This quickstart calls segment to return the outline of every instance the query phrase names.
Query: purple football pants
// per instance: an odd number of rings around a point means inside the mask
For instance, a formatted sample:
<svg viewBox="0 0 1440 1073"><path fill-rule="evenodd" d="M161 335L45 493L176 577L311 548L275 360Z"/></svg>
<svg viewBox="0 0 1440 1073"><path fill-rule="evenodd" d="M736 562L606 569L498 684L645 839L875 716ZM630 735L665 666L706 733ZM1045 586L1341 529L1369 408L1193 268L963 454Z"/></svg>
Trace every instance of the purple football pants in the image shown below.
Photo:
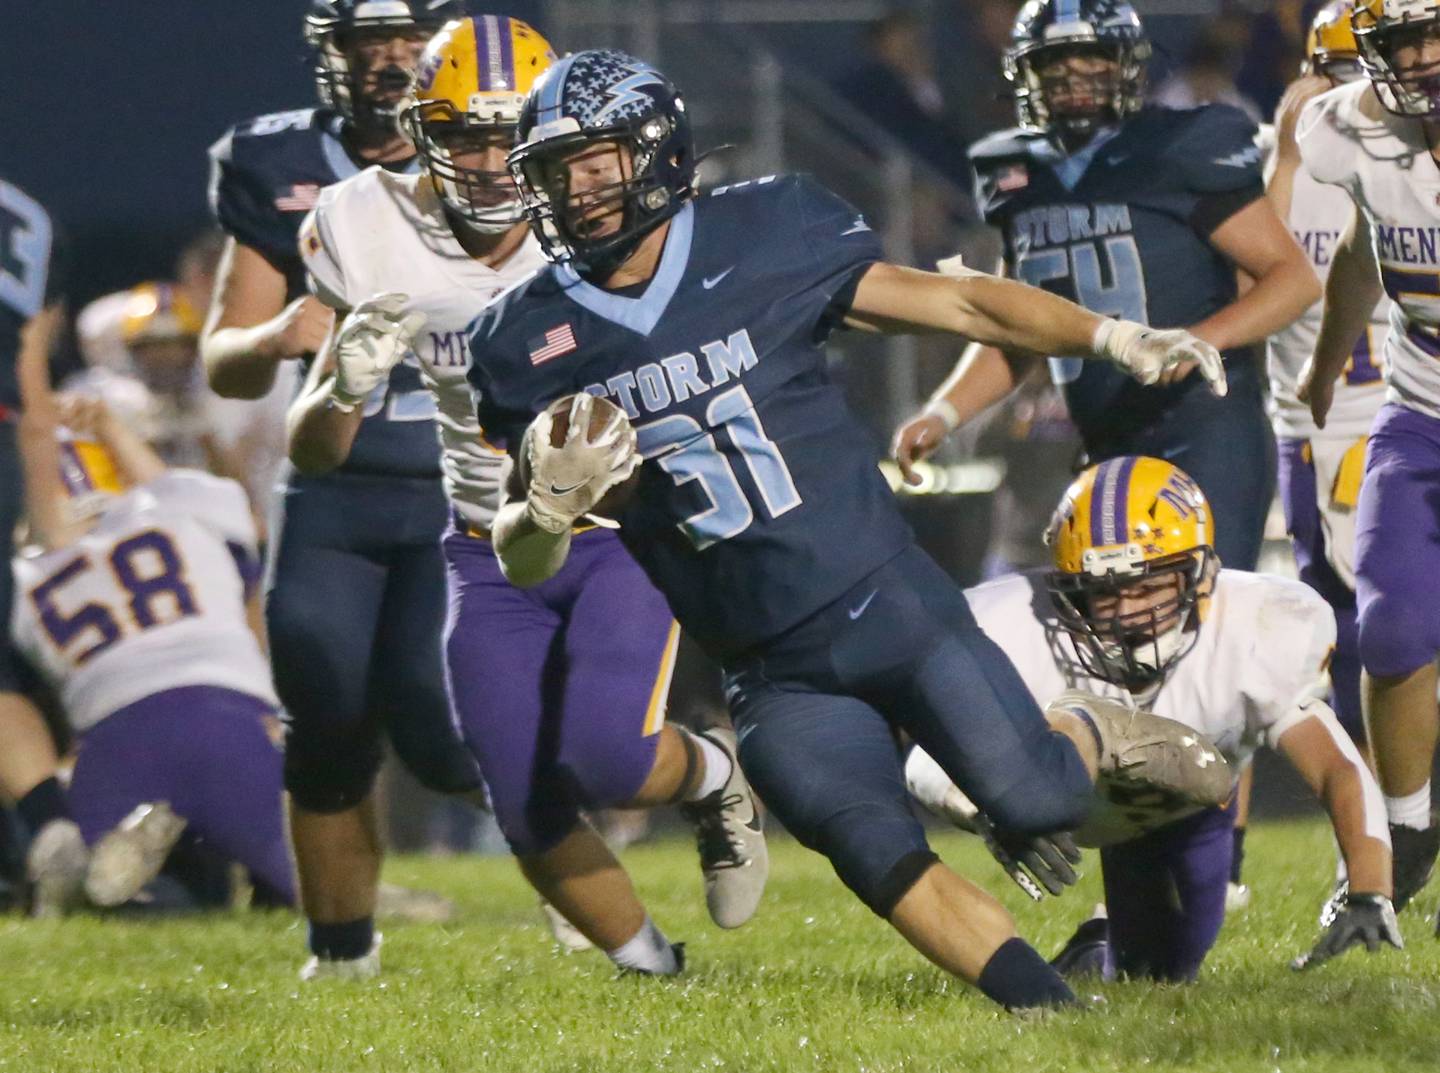
<svg viewBox="0 0 1440 1073"><path fill-rule="evenodd" d="M1218 934L1223 918L1233 845L1233 804L1230 809L1211 809L1150 832L1140 838L1100 850L1111 940L1105 973L1178 982L1193 980Z"/></svg>
<svg viewBox="0 0 1440 1073"><path fill-rule="evenodd" d="M1356 595L1338 574L1327 557L1325 532L1322 524L1314 466L1307 456L1307 440L1279 437L1278 441L1278 481L1282 504L1300 579L1322 596L1333 610L1337 625L1337 640L1330 666L1333 707L1340 721L1353 740L1362 743L1366 740L1360 696L1360 665Z"/></svg>
<svg viewBox="0 0 1440 1073"><path fill-rule="evenodd" d="M1388 403L1378 413L1368 444L1365 475L1358 502L1356 548L1360 657L1365 670L1376 677L1406 676L1435 659L1440 650L1440 420Z"/></svg>
<svg viewBox="0 0 1440 1073"><path fill-rule="evenodd" d="M612 532L597 528L574 536L568 560L556 576L533 588L519 589L505 579L490 541L452 530L444 540L450 603L446 632L446 659L452 702L467 742L478 757L498 823L515 855L534 855L554 847L573 830L582 810L616 806L633 799L653 769L679 632L666 602Z"/></svg>
<svg viewBox="0 0 1440 1073"><path fill-rule="evenodd" d="M276 712L259 698L224 688L195 686L162 691L116 711L81 736L69 795L71 811L87 843L92 845L141 803L163 801L188 822L188 831L229 859L237 861L290 905L295 902L295 878L285 839L282 805L282 754L268 735L262 718Z"/></svg>

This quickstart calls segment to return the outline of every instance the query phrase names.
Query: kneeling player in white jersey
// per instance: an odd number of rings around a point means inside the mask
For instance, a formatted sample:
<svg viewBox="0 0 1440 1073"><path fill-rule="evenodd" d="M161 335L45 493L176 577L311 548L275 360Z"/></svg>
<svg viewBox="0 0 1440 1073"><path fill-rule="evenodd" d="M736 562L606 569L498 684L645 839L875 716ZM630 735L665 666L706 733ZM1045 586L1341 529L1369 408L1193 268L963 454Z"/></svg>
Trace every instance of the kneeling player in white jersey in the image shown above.
<svg viewBox="0 0 1440 1073"><path fill-rule="evenodd" d="M196 471L167 469L149 447L98 402L75 400L67 417L75 433L31 423L24 446L28 506L38 550L16 559L12 637L25 657L54 686L79 742L69 797L71 812L92 852L85 890L95 904L116 905L128 900L153 878L186 825L219 853L244 865L268 903L292 904L294 879L283 830L280 754L267 730L278 708L266 660L246 617L247 592L258 579L254 525L245 491L239 484Z"/></svg>
<svg viewBox="0 0 1440 1073"><path fill-rule="evenodd" d="M1326 932L1313 952L1296 964L1316 964L1357 943L1402 945L1391 906L1390 848L1379 791L1357 751L1317 692L1336 635L1330 610L1310 588L1285 579L1218 568L1206 499L1191 479L1168 461L1134 456L1110 460L1084 472L1065 494L1048 534L1056 569L1011 576L966 591L981 628L1010 654L1028 689L1043 704L1070 688L1108 696L1185 723L1210 738L1237 771L1262 742L1283 751L1326 806L1349 871L1351 887L1328 907ZM1207 809L1134 837L1122 806L1096 810L1079 838L1100 845L1109 922L1086 922L1056 964L1062 971L1101 967L1107 972L1175 981L1194 979L1221 926L1231 854L1229 809ZM917 747L907 761L907 781L916 797L939 814L963 821L966 804L932 759ZM1142 813L1157 803L1135 799Z"/></svg>
<svg viewBox="0 0 1440 1073"><path fill-rule="evenodd" d="M624 969L669 975L683 966L678 952L651 922L624 872L580 810L680 803L697 829L711 915L723 927L739 926L755 912L768 869L758 817L726 730L694 735L663 720L677 633L669 607L608 528L582 526L568 567L544 586L522 591L508 584L488 535L509 476L509 457L484 442L467 381L467 328L485 301L533 274L544 263L504 164L525 95L554 58L546 41L528 25L501 15L452 21L426 48L405 122L422 154L423 174L405 177L374 168L325 190L300 239L315 293L347 317L291 412L291 457L310 472L344 461L366 398L410 348L438 404L445 485L455 522L444 541L450 591L446 668L456 715L481 764L499 825L536 891ZM537 364L575 349L574 340L543 337L531 352Z"/></svg>
<svg viewBox="0 0 1440 1073"><path fill-rule="evenodd" d="M1429 878L1440 843L1440 830L1432 816L1430 776L1440 719L1436 701L1436 658L1440 651L1440 366L1440 132L1440 0L1369 0L1356 6L1353 22L1361 63L1369 79L1334 89L1309 103L1298 126L1298 139L1305 168L1315 179L1342 189L1353 203L1327 281L1323 322L1311 363L1302 374L1297 397L1309 404L1316 426L1325 427L1335 403L1335 385L1382 292L1393 300L1385 347L1386 400L1372 425L1356 512L1355 560L1359 653L1364 673L1362 688L1370 745L1390 820L1395 862L1395 903L1401 909Z"/></svg>

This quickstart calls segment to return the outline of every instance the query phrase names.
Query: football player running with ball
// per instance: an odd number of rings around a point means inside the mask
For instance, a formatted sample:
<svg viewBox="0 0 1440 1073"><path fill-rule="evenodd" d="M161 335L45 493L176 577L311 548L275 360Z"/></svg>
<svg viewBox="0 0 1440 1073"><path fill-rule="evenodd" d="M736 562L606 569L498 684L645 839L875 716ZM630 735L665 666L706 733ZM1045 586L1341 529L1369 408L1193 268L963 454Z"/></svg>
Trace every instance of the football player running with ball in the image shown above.
<svg viewBox="0 0 1440 1073"><path fill-rule="evenodd" d="M1440 394L1440 199L1440 3L1433 0L1373 0L1357 5L1352 22L1366 79L1336 88L1308 104L1299 122L1298 141L1305 169L1317 181L1340 187L1353 202L1327 281L1323 319L1313 358L1302 372L1297 392L1322 430L1345 397L1335 390L1377 302L1386 294L1393 302L1383 352L1387 397L1371 429L1355 520L1355 571L1363 699L1370 746L1388 812L1395 859L1395 905L1401 909L1430 877L1440 840L1431 805L1431 771L1440 719L1436 701L1436 659L1440 646Z"/></svg>
<svg viewBox="0 0 1440 1073"><path fill-rule="evenodd" d="M1378 787L1355 747L1317 693L1336 636L1333 616L1320 597L1304 585L1281 578L1220 568L1213 546L1215 533L1206 497L1182 470L1157 458L1123 457L1089 468L1067 490L1047 534L1055 568L1000 579L966 591L980 627L1012 656L1028 690L1040 702L1073 688L1114 698L1184 723L1209 737L1237 772L1263 742L1288 757L1327 810L1351 880L1350 890L1327 905L1325 935L1299 965L1316 964L1355 945L1402 944L1391 905L1390 844ZM1164 806L1157 795L1119 796L1113 807L1097 809L1077 838L1100 849L1108 915L1083 924L1055 964L1068 974L1092 970L1167 981L1194 979L1222 924L1232 848L1229 809L1208 808L1141 834L1129 828L1125 813ZM907 780L919 800L934 811L965 825L973 824L973 810L925 751L916 748L907 761Z"/></svg>
<svg viewBox="0 0 1440 1073"><path fill-rule="evenodd" d="M443 677L444 567L438 544L450 516L441 485L433 400L413 365L401 363L365 397L334 404L360 408L364 417L344 464L331 474L290 474L279 496L278 522L272 526L265 609L274 681L287 717L285 776L293 841L312 957L301 970L304 978L372 975L380 967L373 923L382 853L371 794L387 733L399 757L424 785L441 793L477 795L484 791L478 765L454 725ZM423 45L463 5L447 0L312 0L306 26L322 108L258 117L237 125L212 148L212 202L219 222L230 235L201 344L211 387L225 397L258 398L270 390L281 362L321 351L334 313L307 291L297 232L322 189L373 164L395 171L417 171L416 151L395 124Z"/></svg>
<svg viewBox="0 0 1440 1073"><path fill-rule="evenodd" d="M1215 788L1194 732L1152 716L1120 719L1104 704L1042 714L1002 652L979 631L959 589L916 547L861 431L826 372L823 340L842 324L875 330L948 332L1006 346L1113 360L1147 380L1192 360L1220 384L1219 354L1191 336L1102 318L1042 291L976 273L958 280L881 263L879 245L861 214L807 177L772 176L698 194L689 117L674 83L650 65L621 52L584 51L557 63L529 94L511 160L534 232L554 265L494 301L474 325L470 375L487 435L525 453L530 473L524 496L500 508L494 543L505 576L523 587L542 586L585 550L573 525L631 470L630 439L594 440L572 421L568 436L553 436L552 403L579 393L605 397L629 416L645 464L618 515L620 536L691 635L723 666L744 771L771 810L804 844L826 854L847 886L929 958L1011 1009L1071 1003L1075 997L993 898L940 864L911 811L892 735L897 726L914 735L986 809L1008 843L1024 853L1033 838L1076 827L1087 817L1093 779L1144 738L1135 761L1151 781L1218 803L1229 787Z"/></svg>
<svg viewBox="0 0 1440 1073"><path fill-rule="evenodd" d="M455 517L443 541L451 588L445 650L450 692L467 739L480 758L497 820L525 874L542 896L624 969L659 974L680 972L682 958L645 913L623 869L580 810L681 803L698 826L711 913L721 926L736 927L753 916L766 882L767 858L753 799L739 771L728 730L695 735L663 721L678 632L668 607L612 530L583 523L567 566L543 586L517 590L502 575L490 535L511 466L509 456L485 442L470 395L467 332L479 303L530 276L544 264L505 163L526 94L555 58L546 40L524 22L488 14L450 23L430 42L421 60L414 99L402 118L422 152L423 172L413 177L373 168L326 190L302 231L302 249L316 294L346 318L292 410L291 457L308 473L342 464L363 421L359 405L410 347L438 407L445 486Z"/></svg>

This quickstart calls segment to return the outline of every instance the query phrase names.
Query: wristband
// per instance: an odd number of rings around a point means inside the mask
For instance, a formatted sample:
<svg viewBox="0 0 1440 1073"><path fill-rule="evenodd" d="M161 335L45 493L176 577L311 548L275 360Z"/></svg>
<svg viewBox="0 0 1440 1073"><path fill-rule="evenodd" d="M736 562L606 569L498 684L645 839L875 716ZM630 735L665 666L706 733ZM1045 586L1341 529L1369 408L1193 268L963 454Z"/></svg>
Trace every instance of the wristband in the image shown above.
<svg viewBox="0 0 1440 1073"><path fill-rule="evenodd" d="M960 423L960 415L957 409L947 398L942 397L928 402L922 413L927 416L934 416L941 420L947 433L954 431Z"/></svg>
<svg viewBox="0 0 1440 1073"><path fill-rule="evenodd" d="M327 407L346 414L350 414L354 413L361 400L349 401L345 400L333 390L327 397L326 402Z"/></svg>
<svg viewBox="0 0 1440 1073"><path fill-rule="evenodd" d="M1109 317L1102 318L1093 335L1091 345L1092 352L1098 356L1113 358L1108 349L1118 321Z"/></svg>

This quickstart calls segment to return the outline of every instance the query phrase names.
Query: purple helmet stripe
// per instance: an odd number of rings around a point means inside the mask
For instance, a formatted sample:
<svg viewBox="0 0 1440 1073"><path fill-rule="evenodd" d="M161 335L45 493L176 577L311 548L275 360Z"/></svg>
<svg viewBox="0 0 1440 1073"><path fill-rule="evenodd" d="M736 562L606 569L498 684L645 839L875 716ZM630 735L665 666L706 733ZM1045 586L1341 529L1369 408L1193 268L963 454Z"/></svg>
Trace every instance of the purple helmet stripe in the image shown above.
<svg viewBox="0 0 1440 1073"><path fill-rule="evenodd" d="M1092 546L1102 546L1114 542L1106 537L1110 527L1106 524L1110 517L1113 488L1111 478L1115 465L1112 460L1099 465L1092 488L1090 508L1090 542Z"/></svg>
<svg viewBox="0 0 1440 1073"><path fill-rule="evenodd" d="M501 16L498 36L500 44L500 66L504 83L504 88L514 90L517 84L513 45L513 35L512 20L507 16Z"/></svg>
<svg viewBox="0 0 1440 1073"><path fill-rule="evenodd" d="M1119 469L1116 481L1114 508L1116 519L1116 532L1112 542L1117 543L1128 542L1130 529L1128 514L1128 495L1131 478L1136 462L1134 455L1117 460Z"/></svg>

